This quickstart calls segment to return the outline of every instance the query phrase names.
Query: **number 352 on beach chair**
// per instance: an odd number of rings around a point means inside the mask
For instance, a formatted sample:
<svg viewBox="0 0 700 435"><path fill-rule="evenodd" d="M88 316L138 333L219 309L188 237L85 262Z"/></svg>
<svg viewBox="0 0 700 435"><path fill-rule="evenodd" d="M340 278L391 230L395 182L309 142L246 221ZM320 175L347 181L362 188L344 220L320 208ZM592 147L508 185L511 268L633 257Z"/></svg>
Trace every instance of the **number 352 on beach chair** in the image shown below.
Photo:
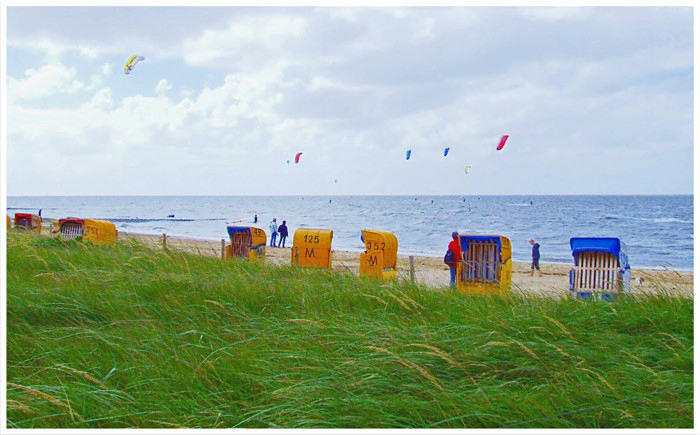
<svg viewBox="0 0 700 435"><path fill-rule="evenodd" d="M389 232L362 230L362 239L365 245L366 252L360 255L360 275L388 281L397 278L397 273L396 269L397 259L398 242L396 236Z"/></svg>
<svg viewBox="0 0 700 435"><path fill-rule="evenodd" d="M570 243L574 260L574 267L570 271L569 278L571 296L582 299L592 299L597 296L604 300L611 300L621 293L629 291L630 277L630 268L625 244L617 238L571 238Z"/></svg>

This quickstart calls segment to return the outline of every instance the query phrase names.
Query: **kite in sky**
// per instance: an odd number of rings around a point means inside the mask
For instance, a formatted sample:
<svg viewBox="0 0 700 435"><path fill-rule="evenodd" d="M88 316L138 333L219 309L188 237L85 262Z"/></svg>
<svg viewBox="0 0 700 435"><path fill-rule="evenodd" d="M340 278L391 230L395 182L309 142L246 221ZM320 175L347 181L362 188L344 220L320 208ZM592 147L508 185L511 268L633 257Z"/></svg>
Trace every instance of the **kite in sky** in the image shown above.
<svg viewBox="0 0 700 435"><path fill-rule="evenodd" d="M451 148L447 147L444 150L444 156L447 156L448 153L450 149Z"/></svg>
<svg viewBox="0 0 700 435"><path fill-rule="evenodd" d="M501 139L497 148L497 150L499 150L503 149L509 136L510 135L503 135Z"/></svg>
<svg viewBox="0 0 700 435"><path fill-rule="evenodd" d="M469 165L465 166L465 174L469 174L470 169L471 171L471 167L472 166Z"/></svg>
<svg viewBox="0 0 700 435"><path fill-rule="evenodd" d="M411 155L411 150L407 150L406 155L406 160L409 160Z"/></svg>
<svg viewBox="0 0 700 435"><path fill-rule="evenodd" d="M303 154L302 152L298 152L296 155L295 160L295 164L298 164L301 156Z"/></svg>
<svg viewBox="0 0 700 435"><path fill-rule="evenodd" d="M144 60L144 56L134 55L133 55L128 58L124 67L124 73L128 75L132 70L137 63Z"/></svg>

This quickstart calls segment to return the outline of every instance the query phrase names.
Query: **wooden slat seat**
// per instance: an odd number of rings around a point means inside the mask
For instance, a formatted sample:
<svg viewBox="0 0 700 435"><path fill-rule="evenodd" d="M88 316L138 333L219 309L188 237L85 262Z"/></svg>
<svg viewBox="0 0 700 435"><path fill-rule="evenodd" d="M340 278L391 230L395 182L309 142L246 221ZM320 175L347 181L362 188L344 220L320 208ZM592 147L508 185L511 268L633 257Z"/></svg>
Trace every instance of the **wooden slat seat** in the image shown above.
<svg viewBox="0 0 700 435"><path fill-rule="evenodd" d="M71 239L81 237L84 235L84 228L81 224L73 223L68 222L61 225L61 235L62 237Z"/></svg>
<svg viewBox="0 0 700 435"><path fill-rule="evenodd" d="M613 291L618 290L620 282L618 271L619 268L617 258L613 255L609 253L595 252L583 252L578 255L578 263L574 269L574 286L575 290L590 291Z"/></svg>

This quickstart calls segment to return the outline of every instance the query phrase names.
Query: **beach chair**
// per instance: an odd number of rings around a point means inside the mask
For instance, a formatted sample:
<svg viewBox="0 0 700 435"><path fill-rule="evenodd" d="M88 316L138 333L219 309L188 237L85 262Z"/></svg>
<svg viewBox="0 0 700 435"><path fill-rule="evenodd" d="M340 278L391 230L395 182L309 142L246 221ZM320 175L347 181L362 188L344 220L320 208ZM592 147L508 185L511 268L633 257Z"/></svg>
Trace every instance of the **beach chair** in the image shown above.
<svg viewBox="0 0 700 435"><path fill-rule="evenodd" d="M318 268L326 268L330 269L332 266L332 255L331 248L333 231L329 229L318 229L304 228L295 230L293 241L293 245L291 255L291 264L301 267Z"/></svg>
<svg viewBox="0 0 700 435"><path fill-rule="evenodd" d="M25 213L15 213L14 222L14 227L33 231L41 232L41 228L42 218L37 215Z"/></svg>
<svg viewBox="0 0 700 435"><path fill-rule="evenodd" d="M226 246L226 258L242 258L251 261L264 260L266 253L266 245L267 237L265 231L257 227L243 226L232 226L230 225L226 227L230 240L230 244Z"/></svg>
<svg viewBox="0 0 700 435"><path fill-rule="evenodd" d="M630 282L630 268L625 244L617 238L570 238L570 244L574 261L574 266L569 272L570 290L570 295L575 298L588 300L597 298L605 300L613 300L622 293L629 292Z"/></svg>
<svg viewBox="0 0 700 435"><path fill-rule="evenodd" d="M362 230L362 239L365 245L366 252L360 255L360 275L380 279L387 281L398 278L396 269L397 259L398 241L394 234L387 232L367 230Z"/></svg>
<svg viewBox="0 0 700 435"><path fill-rule="evenodd" d="M8 214L7 216L6 214L7 222L7 228L8 230L11 226L11 219Z"/></svg>
<svg viewBox="0 0 700 435"><path fill-rule="evenodd" d="M457 270L457 288L459 292L467 294L494 294L499 295L508 293L511 289L512 273L512 250L510 240L506 237L498 235L464 234L460 234L459 239L462 255Z"/></svg>
<svg viewBox="0 0 700 435"><path fill-rule="evenodd" d="M58 224L61 237L69 239L81 238L81 240L95 243L106 244L115 244L118 238L118 234L114 223L107 221L69 217L67 218L59 219Z"/></svg>

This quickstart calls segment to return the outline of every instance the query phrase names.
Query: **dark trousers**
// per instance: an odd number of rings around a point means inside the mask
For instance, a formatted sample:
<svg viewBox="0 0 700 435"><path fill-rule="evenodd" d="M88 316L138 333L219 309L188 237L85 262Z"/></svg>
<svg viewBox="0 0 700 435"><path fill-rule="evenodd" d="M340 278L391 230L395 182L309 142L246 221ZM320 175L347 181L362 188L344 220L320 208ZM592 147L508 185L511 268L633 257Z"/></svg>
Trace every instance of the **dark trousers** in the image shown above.
<svg viewBox="0 0 700 435"><path fill-rule="evenodd" d="M283 235L280 236L280 241L278 246L285 247L285 243L287 236Z"/></svg>

